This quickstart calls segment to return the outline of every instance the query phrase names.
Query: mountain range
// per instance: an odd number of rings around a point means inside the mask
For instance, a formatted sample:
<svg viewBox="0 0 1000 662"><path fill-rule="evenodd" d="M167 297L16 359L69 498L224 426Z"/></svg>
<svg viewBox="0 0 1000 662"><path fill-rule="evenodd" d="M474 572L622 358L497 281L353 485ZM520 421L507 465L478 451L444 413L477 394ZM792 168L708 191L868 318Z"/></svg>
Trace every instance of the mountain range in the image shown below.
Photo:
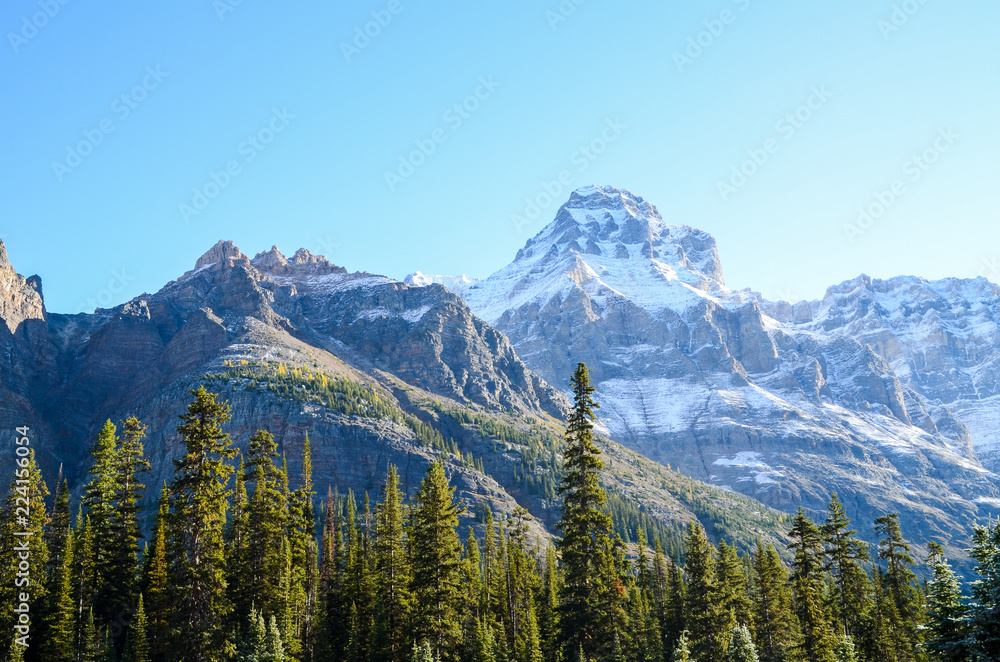
<svg viewBox="0 0 1000 662"><path fill-rule="evenodd" d="M191 389L200 383L222 393L234 410L229 432L240 447L257 427L274 432L295 476L306 435L310 436L316 485L360 492L376 491L389 462L398 465L405 488L413 490L430 461L442 456L473 525L485 504L503 515L520 505L532 512L536 534L549 535L558 516L555 496L569 376L578 361L587 362L594 380L611 509L630 538L640 524L675 543L686 522L700 520L712 534L748 547L760 538L781 543L787 514L801 506L818 519L835 491L868 539L873 518L898 511L906 534L916 542L938 540L960 559L974 524L1000 513L1000 445L994 424L1000 415L997 385L1000 288L984 279L859 278L831 287L820 301L772 302L753 291L727 288L714 237L691 227L666 224L655 206L625 189L590 185L574 191L552 221L524 245L510 264L485 279L414 274L402 281L342 268L301 248L289 258L273 247L250 258L231 242L220 241L175 281L114 308L67 316L45 310L40 278L17 275L0 242L0 397L0 417L7 426L30 424L42 466L51 477L61 466L77 492L86 478L87 452L101 423L134 414L149 425L150 486L169 479L179 446L174 428Z"/></svg>
<svg viewBox="0 0 1000 662"><path fill-rule="evenodd" d="M550 223L524 245L511 263L484 280L471 282L438 275L436 282L453 283L475 313L504 333L528 367L554 385L580 360L593 371L605 434L642 454L713 485L739 492L788 513L800 505L819 517L834 490L863 529L879 514L897 511L914 540L936 539L963 545L974 523L997 513L1000 455L996 423L1000 410L997 394L1000 287L984 279L928 281L914 276L877 281L864 275L830 288L820 301L772 302L753 291L727 288L714 237L697 229L666 224L655 206L629 191L608 186L591 186L575 190Z"/></svg>
<svg viewBox="0 0 1000 662"><path fill-rule="evenodd" d="M0 304L0 418L7 428L26 425L49 486L61 470L78 496L87 479L90 449L103 422L136 416L150 427L144 450L153 467L144 480L152 489L170 479L181 447L175 428L195 386L204 385L230 403L233 417L226 429L241 449L256 429L268 429L279 443L294 482L301 468L307 434L311 442L313 481L323 496L328 489L376 495L390 463L398 467L403 489L412 494L432 460L442 459L471 525L480 523L486 505L502 517L521 505L531 513L535 535L550 536L558 516L556 495L567 397L525 366L506 337L474 314L461 298L439 285L415 286L364 272L353 273L303 249L288 258L274 247L249 259L232 242L221 241L199 258L192 269L153 294L143 294L122 305L88 314L63 315L45 310L40 278L17 275L0 243L0 283L7 283ZM600 439L607 467L603 478L619 528L632 540L641 524L677 553L682 529L691 521L701 521L713 536L729 538L748 548L759 538L781 542L782 514L744 496L712 487L664 467L607 439ZM13 454L13 437L6 435L0 451ZM148 519L155 503L149 498L144 509Z"/></svg>

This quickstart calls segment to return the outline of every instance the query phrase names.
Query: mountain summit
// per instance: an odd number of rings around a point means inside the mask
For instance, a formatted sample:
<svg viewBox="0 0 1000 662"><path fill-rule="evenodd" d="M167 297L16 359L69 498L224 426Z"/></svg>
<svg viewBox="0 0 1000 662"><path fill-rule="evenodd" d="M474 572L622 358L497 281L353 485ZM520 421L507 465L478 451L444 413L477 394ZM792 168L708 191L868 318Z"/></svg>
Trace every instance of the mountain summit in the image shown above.
<svg viewBox="0 0 1000 662"><path fill-rule="evenodd" d="M654 205L627 190L606 186L588 186L574 191L549 224L527 242L510 264L461 292L474 311L506 334L527 366L555 385L581 360L592 369L603 428L613 438L684 473L790 511L801 504L819 515L834 491L865 521L888 511L899 511L913 535L960 540L969 534L971 522L989 517L1000 505L998 466L983 467L977 448L997 456L989 423L1000 418L1000 403L992 399L984 406L973 401L979 368L995 375L997 327L1000 311L996 290L968 282L946 286L904 280L887 283L868 280L832 288L823 302L771 303L751 291L726 288L714 238L700 229L666 224ZM965 401L948 391L954 374ZM992 395L994 387L981 384L982 393Z"/></svg>
<svg viewBox="0 0 1000 662"><path fill-rule="evenodd" d="M687 226L673 226L666 224L655 206L627 190L606 186L587 186L574 191L552 221L519 250L513 262L489 278L465 288L463 294L477 312L492 324L506 311L549 298L557 292L568 295L577 287L602 302L620 293L647 310L656 310L689 303L698 299L732 295L725 285L714 238L707 233Z"/></svg>

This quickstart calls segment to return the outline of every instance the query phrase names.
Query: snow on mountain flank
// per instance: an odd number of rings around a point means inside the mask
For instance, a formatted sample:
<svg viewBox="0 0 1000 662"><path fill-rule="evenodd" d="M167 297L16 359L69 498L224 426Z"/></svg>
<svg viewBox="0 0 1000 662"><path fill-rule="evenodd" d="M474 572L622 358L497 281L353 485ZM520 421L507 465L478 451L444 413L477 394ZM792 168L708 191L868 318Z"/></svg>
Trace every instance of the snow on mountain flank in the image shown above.
<svg viewBox="0 0 1000 662"><path fill-rule="evenodd" d="M909 276L882 281L863 276L831 288L820 302L769 302L753 291L726 288L714 237L704 231L666 223L655 206L627 190L606 186L588 186L574 191L549 224L526 243L509 265L460 291L475 313L506 334L528 367L562 389L578 360L588 363L600 404L600 428L617 440L685 473L750 495L781 508L825 509L831 490L852 501L855 514L867 519L892 509L930 536L990 515L1000 493L1000 352L1000 288L984 279L929 281Z"/></svg>

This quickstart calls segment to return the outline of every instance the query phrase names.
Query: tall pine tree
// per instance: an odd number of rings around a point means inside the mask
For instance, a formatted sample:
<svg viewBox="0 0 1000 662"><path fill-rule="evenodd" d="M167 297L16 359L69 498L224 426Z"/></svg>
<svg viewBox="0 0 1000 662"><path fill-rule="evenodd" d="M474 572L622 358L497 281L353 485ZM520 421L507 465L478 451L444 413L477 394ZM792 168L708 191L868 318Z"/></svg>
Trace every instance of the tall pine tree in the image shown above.
<svg viewBox="0 0 1000 662"><path fill-rule="evenodd" d="M706 662L721 662L724 658L731 632L725 626L731 623L731 614L725 610L721 600L721 594L717 581L714 549L701 526L691 522L686 539L686 559L685 570L687 574L686 599L687 626L693 658Z"/></svg>
<svg viewBox="0 0 1000 662"><path fill-rule="evenodd" d="M398 473L395 466L390 465L382 491L382 499L376 510L375 560L377 576L377 589L380 608L379 619L381 632L380 647L384 659L390 662L403 662L407 656L407 627L411 606L411 598L409 590L410 572L404 540L404 518Z"/></svg>
<svg viewBox="0 0 1000 662"><path fill-rule="evenodd" d="M608 576L609 560L612 556L612 519L604 510L607 496L600 484L599 474L603 466L593 435L594 410L600 406L593 399L594 388L590 383L589 373L585 364L579 363L570 381L574 400L565 431L564 473L558 492L562 499L562 513L557 529L563 534L558 544L562 557L563 577L559 614L561 629L561 642L573 662L580 651L589 659L600 659L614 642L608 627L610 616L601 598L616 588L615 577Z"/></svg>
<svg viewBox="0 0 1000 662"><path fill-rule="evenodd" d="M792 582L794 606L801 630L801 653L812 662L833 662L833 648L835 641L824 599L823 562L822 538L815 524L805 516L800 506L789 535L792 541L788 548L794 551Z"/></svg>
<svg viewBox="0 0 1000 662"><path fill-rule="evenodd" d="M764 662L784 662L788 657L788 651L796 643L795 620L792 610L792 601L788 573L773 545L764 546L759 541L753 560L754 568L753 608L754 614L754 637L760 659Z"/></svg>
<svg viewBox="0 0 1000 662"><path fill-rule="evenodd" d="M825 569L832 573L834 581L835 607L842 630L842 634L851 635L856 631L859 618L863 612L867 593L869 588L867 575L863 564L869 561L866 544L855 537L856 530L850 528L850 521L838 496L833 493L829 507L829 514L821 529L825 543L828 560Z"/></svg>
<svg viewBox="0 0 1000 662"><path fill-rule="evenodd" d="M454 487L449 486L442 463L436 462L431 464L415 496L410 535L412 539L412 589L416 600L415 637L417 641L425 640L430 643L436 656L445 660L454 660L461 633L459 625L458 610L461 605L461 543L456 530L461 509L453 500Z"/></svg>
<svg viewBox="0 0 1000 662"><path fill-rule="evenodd" d="M226 596L224 534L228 505L227 484L234 469L227 463L236 455L229 436L221 426L230 419L230 408L202 386L190 392L193 398L177 429L183 445L181 458L174 460L175 474L171 486L170 541L170 582L172 590L174 653L188 662L215 662L223 659L230 645L223 625L230 609Z"/></svg>

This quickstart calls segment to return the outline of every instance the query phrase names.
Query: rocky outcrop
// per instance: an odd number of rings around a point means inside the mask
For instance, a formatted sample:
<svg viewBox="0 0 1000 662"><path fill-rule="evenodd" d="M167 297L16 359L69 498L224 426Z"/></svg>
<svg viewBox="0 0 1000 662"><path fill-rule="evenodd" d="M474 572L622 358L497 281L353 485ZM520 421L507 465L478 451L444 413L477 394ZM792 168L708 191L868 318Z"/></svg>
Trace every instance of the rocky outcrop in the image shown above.
<svg viewBox="0 0 1000 662"><path fill-rule="evenodd" d="M0 443L0 452L7 452L14 439L13 428L27 425L32 429L29 438L34 439L47 433L47 428L37 415L36 405L55 376L53 353L49 345L48 317L43 300L41 279L37 276L23 277L15 271L9 261L5 244L0 240L0 346L0 419L3 423L5 432Z"/></svg>

